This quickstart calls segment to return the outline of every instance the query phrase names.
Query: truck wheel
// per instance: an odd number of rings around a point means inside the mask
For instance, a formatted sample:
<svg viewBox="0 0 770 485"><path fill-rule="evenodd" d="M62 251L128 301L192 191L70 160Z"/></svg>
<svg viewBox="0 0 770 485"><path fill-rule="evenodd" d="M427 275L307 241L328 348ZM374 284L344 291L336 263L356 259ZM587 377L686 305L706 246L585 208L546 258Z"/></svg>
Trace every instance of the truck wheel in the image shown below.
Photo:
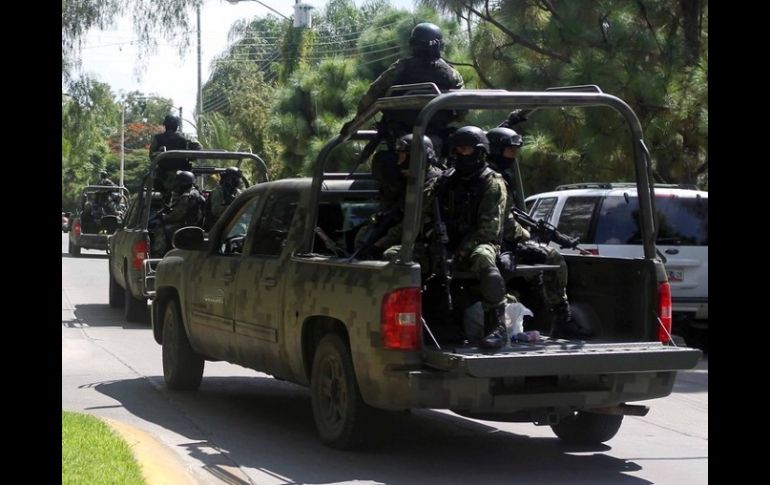
<svg viewBox="0 0 770 485"><path fill-rule="evenodd" d="M364 403L359 391L349 350L341 337L335 334L329 334L321 340L314 357L311 380L311 396L314 419L322 442L328 446L340 449L350 449L362 444L364 436L364 425L369 406Z"/></svg>
<svg viewBox="0 0 770 485"><path fill-rule="evenodd" d="M602 443L611 439L617 434L622 423L623 415L618 415L600 414L583 411L577 411L574 415L563 419L556 425L551 425L552 430L564 443L576 445L593 445Z"/></svg>
<svg viewBox="0 0 770 485"><path fill-rule="evenodd" d="M124 316L127 322L145 322L148 318L146 301L143 299L138 299L133 296L130 291L128 279L126 281L126 286L124 289Z"/></svg>
<svg viewBox="0 0 770 485"><path fill-rule="evenodd" d="M113 308L118 308L124 306L125 302L124 298L125 296L122 288L116 283L112 270L112 266L111 262L108 262L109 272L109 306Z"/></svg>
<svg viewBox="0 0 770 485"><path fill-rule="evenodd" d="M162 351L163 374L168 389L175 390L197 390L201 384L205 361L202 357L194 352L190 344L183 326L177 301L175 299L168 302L165 307L163 322Z"/></svg>
<svg viewBox="0 0 770 485"><path fill-rule="evenodd" d="M80 256L81 252L81 248L77 244L73 243L71 239L69 239L68 246L68 250L69 254L76 257Z"/></svg>

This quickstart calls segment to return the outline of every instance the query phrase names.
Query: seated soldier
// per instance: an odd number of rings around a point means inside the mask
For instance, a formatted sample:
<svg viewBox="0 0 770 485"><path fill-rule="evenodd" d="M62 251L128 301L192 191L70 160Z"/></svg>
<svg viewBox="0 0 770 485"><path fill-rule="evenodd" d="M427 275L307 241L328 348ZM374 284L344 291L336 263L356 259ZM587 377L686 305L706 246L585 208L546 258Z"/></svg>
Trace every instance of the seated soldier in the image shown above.
<svg viewBox="0 0 770 485"><path fill-rule="evenodd" d="M154 236L152 252L157 257L161 257L170 250L173 234L182 227L189 226L198 226L202 225L203 210L205 201L203 197L194 185L195 176L190 172L186 171L178 171L176 175L176 184L174 188L175 197L172 203L159 213L154 220Z"/></svg>

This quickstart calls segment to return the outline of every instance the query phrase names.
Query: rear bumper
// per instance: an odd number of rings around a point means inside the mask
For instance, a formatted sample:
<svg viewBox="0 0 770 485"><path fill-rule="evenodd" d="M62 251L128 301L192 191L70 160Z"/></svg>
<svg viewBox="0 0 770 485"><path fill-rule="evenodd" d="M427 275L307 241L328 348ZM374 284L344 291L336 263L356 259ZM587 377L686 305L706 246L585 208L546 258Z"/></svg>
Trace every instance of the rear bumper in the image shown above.
<svg viewBox="0 0 770 485"><path fill-rule="evenodd" d="M557 348L549 349L537 345L521 346L525 349L490 354L456 353L429 351L425 353L425 366L419 369L390 369L385 372L387 389L380 389L374 393L366 393L368 404L386 409L427 408L455 409L476 412L509 412L555 408L588 409L663 397L671 393L677 371L694 367L702 353L694 349L670 347L652 343L620 344L570 344L562 341Z"/></svg>
<svg viewBox="0 0 770 485"><path fill-rule="evenodd" d="M76 238L74 238L77 245L82 248L86 249L107 250L108 246L108 235L96 234L81 234Z"/></svg>
<svg viewBox="0 0 770 485"><path fill-rule="evenodd" d="M708 298L672 298L672 312L675 314L679 313L685 315L690 318L698 320L708 320Z"/></svg>

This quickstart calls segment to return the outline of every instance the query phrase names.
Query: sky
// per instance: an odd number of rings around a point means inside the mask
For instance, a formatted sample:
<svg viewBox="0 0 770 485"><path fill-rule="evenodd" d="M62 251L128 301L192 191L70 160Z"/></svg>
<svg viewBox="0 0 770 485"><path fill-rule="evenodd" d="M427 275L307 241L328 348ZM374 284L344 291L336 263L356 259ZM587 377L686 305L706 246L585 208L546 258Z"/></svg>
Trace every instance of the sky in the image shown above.
<svg viewBox="0 0 770 485"><path fill-rule="evenodd" d="M109 84L118 98L132 91L139 91L147 95L156 95L172 99L175 107L182 107L183 126L184 132L195 132L194 115L197 93L197 55L195 34L191 38L191 45L184 57L180 59L176 49L164 40L159 42L158 53L147 59L143 71L137 72L137 52L131 41L135 39L130 18L124 17L116 22L114 26L103 31L94 29L88 33L81 55L82 64L79 72L94 77L99 81ZM202 79L203 85L211 74L211 60L227 48L227 35L232 24L238 20L265 16L272 11L254 0L231 4L224 0L205 0L201 12L201 41ZM263 4L288 17L293 15L294 0L259 0ZM391 0L392 6L414 10L414 0ZM305 0L301 3L309 4L321 11L328 0ZM190 16L195 25L195 13Z"/></svg>

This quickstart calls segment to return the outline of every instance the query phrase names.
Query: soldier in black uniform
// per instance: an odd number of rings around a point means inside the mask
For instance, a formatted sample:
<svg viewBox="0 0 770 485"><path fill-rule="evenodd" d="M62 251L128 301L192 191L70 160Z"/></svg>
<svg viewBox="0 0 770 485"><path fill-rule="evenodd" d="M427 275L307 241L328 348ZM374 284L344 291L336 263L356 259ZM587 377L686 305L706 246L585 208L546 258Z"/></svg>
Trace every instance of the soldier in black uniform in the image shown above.
<svg viewBox="0 0 770 485"><path fill-rule="evenodd" d="M440 57L443 46L443 37L439 27L431 23L420 23L413 28L409 39L413 56L397 60L372 83L368 91L358 103L356 118L381 97L394 85L410 84L432 82L443 92L452 89L463 89L464 83L461 74ZM385 135L391 150L399 137L412 131L412 126L419 110L393 110L385 113L379 127L380 135ZM449 122L460 117L460 113L442 112L433 117L427 131L435 144L444 135L442 131ZM355 119L342 126L341 134L344 136ZM436 146L436 151L441 154L441 147Z"/></svg>
<svg viewBox="0 0 770 485"><path fill-rule="evenodd" d="M166 132L155 135L152 140L149 150L150 160L163 146L167 151L174 150L199 150L202 148L200 143L192 137L178 131L180 124L180 119L170 114L164 118L163 124ZM180 170L185 171L190 170L192 166L190 161L182 158L168 158L160 160L154 186L154 190L164 193L164 201L168 202L174 187L176 172Z"/></svg>

